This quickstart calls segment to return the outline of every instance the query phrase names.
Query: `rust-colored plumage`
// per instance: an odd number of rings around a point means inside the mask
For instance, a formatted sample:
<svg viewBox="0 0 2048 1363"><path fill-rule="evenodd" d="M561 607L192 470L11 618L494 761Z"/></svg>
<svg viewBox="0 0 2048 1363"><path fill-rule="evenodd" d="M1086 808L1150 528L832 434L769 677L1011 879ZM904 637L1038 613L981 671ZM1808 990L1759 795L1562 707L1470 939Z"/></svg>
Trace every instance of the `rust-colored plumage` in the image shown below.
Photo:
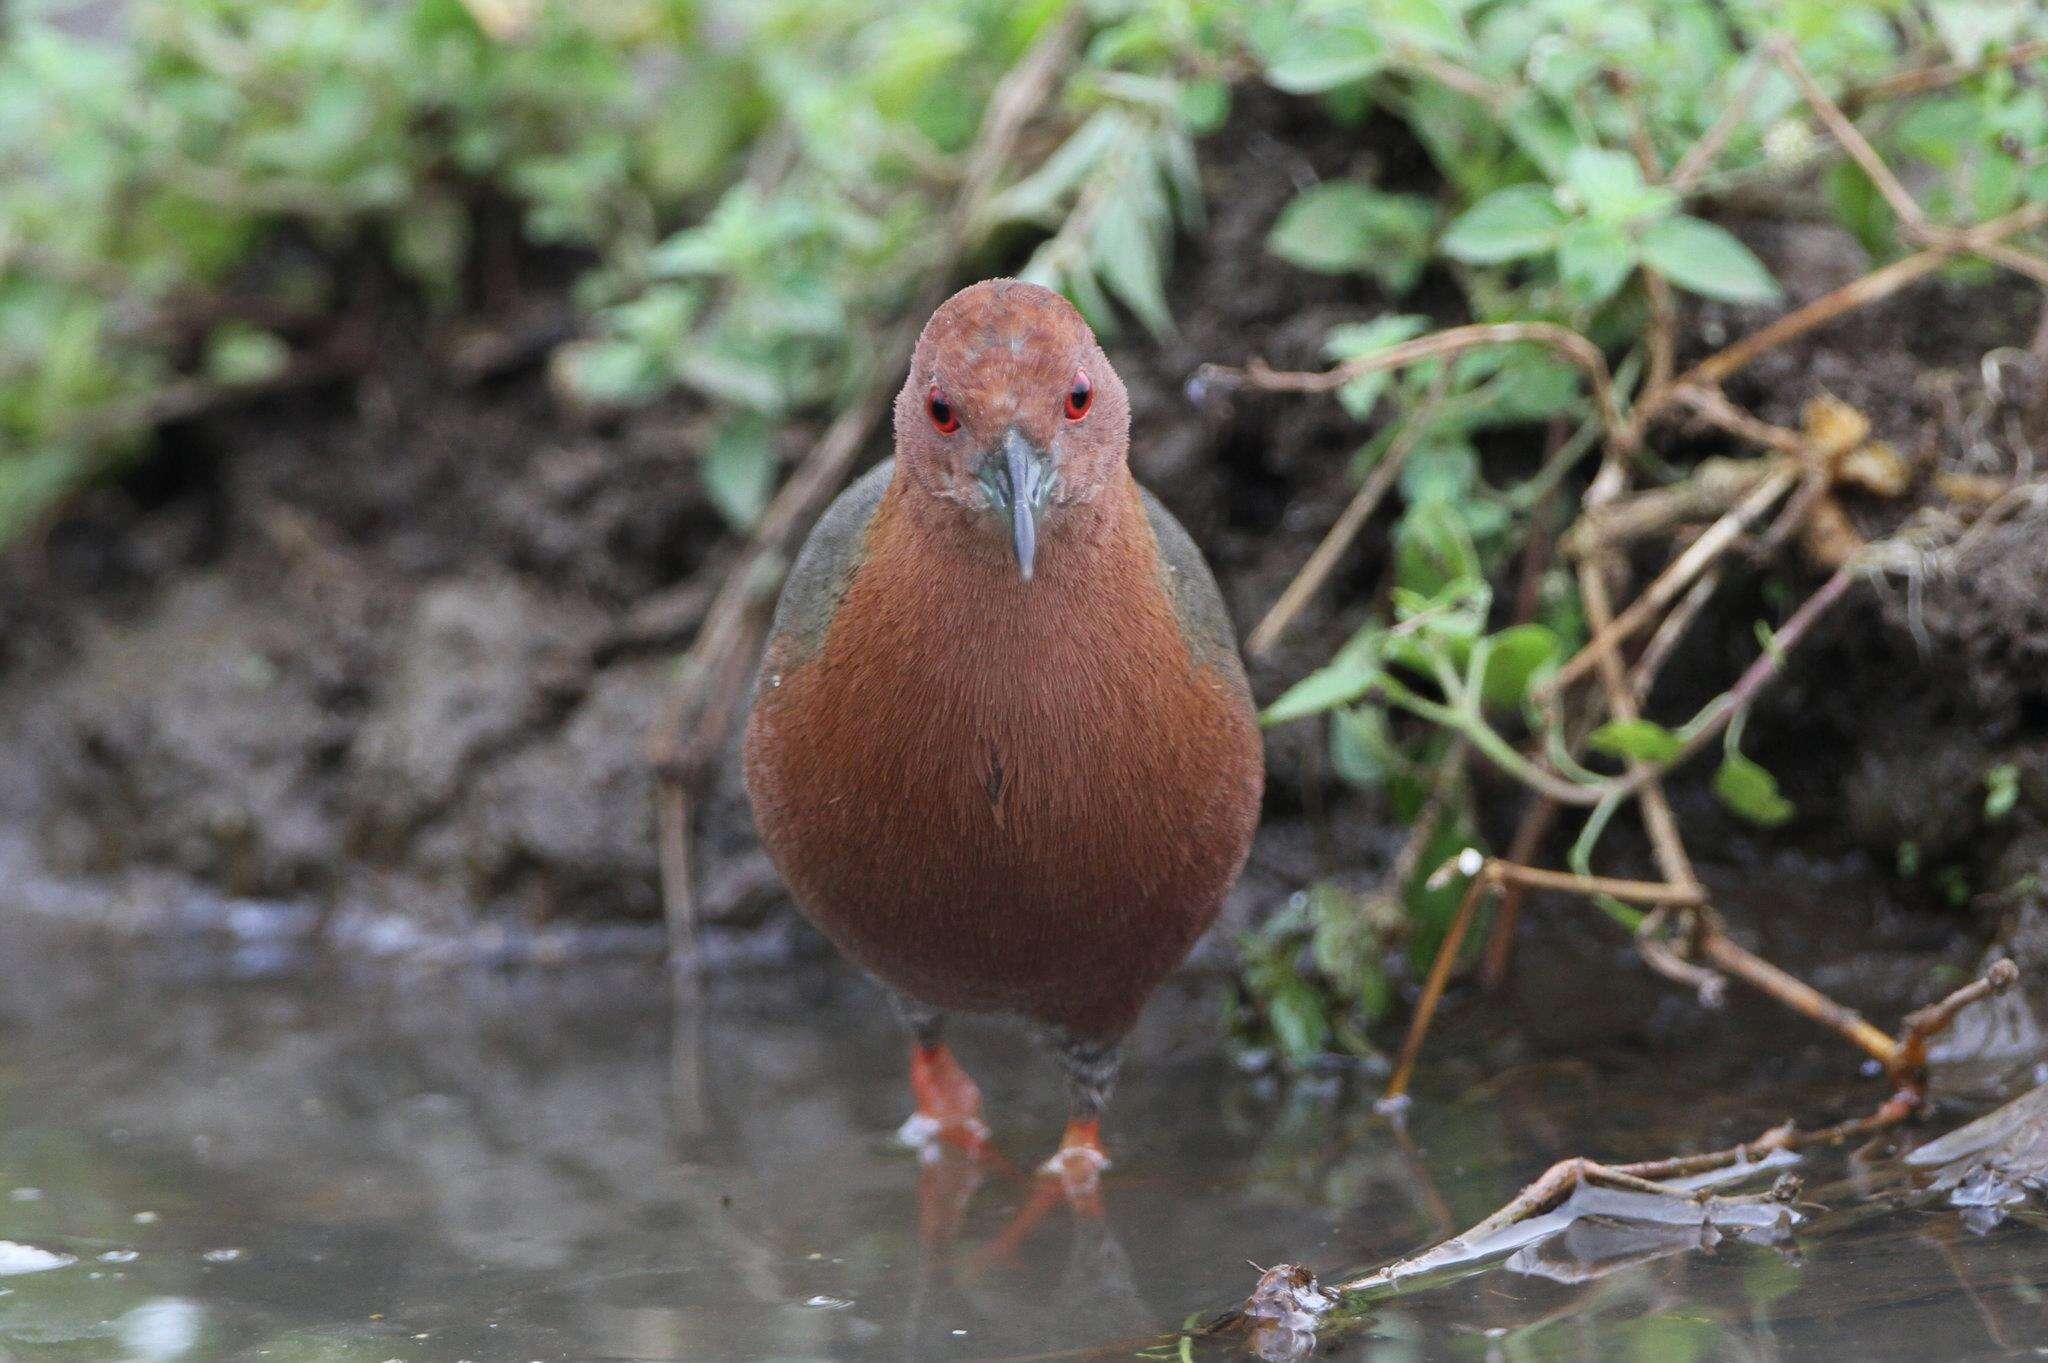
<svg viewBox="0 0 2048 1363"><path fill-rule="evenodd" d="M949 1010L1010 1011L1044 1024L1059 1041L1076 1099L1069 1144L1091 1142L1094 1116L1114 1069L1114 1045L1215 916L1249 849L1262 782L1261 743L1234 641L1205 567L1182 531L1131 479L1125 392L1080 316L1059 296L1031 285L996 280L963 291L938 310L922 337L896 409L898 457L844 494L807 544L779 607L746 738L746 776L761 834L802 908L833 941L902 996L922 1049L922 1073L957 1076L948 1114L934 1113L921 1080L920 1110L957 1121L973 1090L941 1051L937 1015Z"/></svg>

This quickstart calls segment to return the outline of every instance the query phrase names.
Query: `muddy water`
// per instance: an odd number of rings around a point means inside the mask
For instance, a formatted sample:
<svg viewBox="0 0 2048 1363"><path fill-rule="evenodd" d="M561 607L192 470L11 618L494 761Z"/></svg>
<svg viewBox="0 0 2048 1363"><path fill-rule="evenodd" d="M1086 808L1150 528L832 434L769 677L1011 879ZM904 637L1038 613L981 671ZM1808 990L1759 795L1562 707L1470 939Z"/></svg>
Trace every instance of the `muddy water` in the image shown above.
<svg viewBox="0 0 2048 1363"><path fill-rule="evenodd" d="M1117 1155L1099 1220L1060 1207L1020 1232L1030 1180L951 1164L925 1169L889 1139L903 1111L899 1042L880 999L841 972L716 984L700 1009L672 1010L654 968L367 974L271 951L85 950L1 940L0 960L0 1360L381 1360L974 1359L1079 1351L1129 1358L1192 1315L1241 1300L1261 1266L1292 1259L1332 1272L1375 1264L1477 1219L1554 1158L1580 1152L1639 1159L1741 1138L1790 1113L1839 1118L1869 1104L1874 1090L1830 1046L1732 1016L1678 1051L1534 1052L1471 1015L1444 1035L1405 1133L1395 1131L1351 1085L1285 1090L1220 1060L1207 988L1194 984L1150 1017L1110 1128ZM1831 1205L1778 1245L1590 1222L1508 1263L1384 1300L1327 1350L1354 1359L1864 1360L2031 1356L2048 1350L2048 1219L2026 1206L1980 1235L1937 1197L1885 1188L1895 1165L1832 1153L1801 1171ZM1003 1149L1022 1165L1042 1154L1062 1115L1051 1072L1023 1040L993 1025L965 1029L959 1049L982 1077ZM1940 1125L1991 1105L1974 1099Z"/></svg>

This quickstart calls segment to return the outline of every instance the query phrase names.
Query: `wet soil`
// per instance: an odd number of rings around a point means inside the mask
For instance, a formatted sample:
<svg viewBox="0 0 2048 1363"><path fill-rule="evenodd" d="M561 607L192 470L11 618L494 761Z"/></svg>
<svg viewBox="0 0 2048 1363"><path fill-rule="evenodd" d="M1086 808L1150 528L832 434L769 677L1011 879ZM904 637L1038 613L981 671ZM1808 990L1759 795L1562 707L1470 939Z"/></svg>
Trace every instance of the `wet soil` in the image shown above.
<svg viewBox="0 0 2048 1363"><path fill-rule="evenodd" d="M582 412L548 390L538 343L569 325L559 263L527 262L523 288L455 318L426 318L393 297L353 319L372 358L356 378L166 429L155 457L0 559L0 876L17 903L107 926L299 924L369 949L413 953L466 943L487 955L546 955L572 940L645 948L650 931L559 936L564 925L652 923L658 906L643 737L737 540L716 516L694 471L705 425L686 398L632 414ZM1920 848L1924 901L1936 870L1958 867L1983 922L2042 922L2040 811L2048 807L2047 536L2022 516L1889 600L1862 599L1820 633L1752 726L1751 753L1784 768L1805 813L1792 842L1828 854L1858 846L1888 870L1905 842ZM1190 402L1184 381L1205 360L1315 365L1327 329L1392 307L1368 282L1296 272L1262 248L1279 208L1305 183L1347 173L1418 184L1422 159L1389 128L1338 129L1309 102L1252 94L1204 151L1211 220L1181 251L1171 287L1182 329L1159 341L1125 332L1109 346L1133 393L1136 468L1204 544L1242 626L1272 602L1351 492L1345 465L1365 434L1332 401L1241 395ZM1780 422L1823 389L1870 413L1879 434L1916 455L1992 473L2037 376L2017 351L2000 360L2004 389L1987 392L1984 355L2026 341L2033 303L2019 288L1934 282L1757 365L1735 394ZM1228 912L1240 923L1323 873L1370 878L1397 841L1385 812L1328 781L1315 725L1270 736L1271 796L1252 868ZM757 958L804 947L752 835L730 761L705 811L703 897L713 952ZM1265 699L1330 653L1365 618L1386 558L1378 524L1253 679ZM1754 657L1754 620L1781 616L1786 596L1735 595L1672 668L1659 701L1680 714ZM1855 247L1820 228L1745 228L1800 301L1855 274ZM1757 319L1705 305L1687 314L1689 356ZM1998 820L1982 813L1985 772L2015 762L2023 798ZM1701 850L1754 848L1705 801ZM1796 600L1815 572L1790 558L1765 575ZM1447 312L1449 281L1428 280L1402 307ZM1503 467L1527 467L1534 434L1488 451ZM1873 533L1900 522L1908 506L1857 507ZM1722 450L1672 432L1672 457ZM796 428L782 450L794 459L812 432Z"/></svg>

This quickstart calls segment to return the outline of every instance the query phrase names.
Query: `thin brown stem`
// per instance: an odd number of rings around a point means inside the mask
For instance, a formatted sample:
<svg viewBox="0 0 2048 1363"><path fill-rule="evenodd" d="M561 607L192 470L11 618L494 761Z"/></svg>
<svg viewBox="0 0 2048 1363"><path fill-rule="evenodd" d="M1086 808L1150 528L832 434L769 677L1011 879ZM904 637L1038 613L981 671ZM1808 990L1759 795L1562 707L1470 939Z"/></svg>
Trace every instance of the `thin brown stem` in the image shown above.
<svg viewBox="0 0 2048 1363"><path fill-rule="evenodd" d="M1857 577L1855 564L1845 564L1817 589L1773 635L1772 644L1758 657L1724 696L1711 715L1686 737L1672 761L1650 771L1668 770L1694 757L1725 730L1735 716L1745 711L1782 668L1784 659L1844 594ZM1620 780L1616 788L1625 793L1640 787L1643 777L1633 774Z"/></svg>
<svg viewBox="0 0 2048 1363"><path fill-rule="evenodd" d="M1520 911L1528 890L1528 886L1511 883L1504 888L1497 902L1485 949L1481 973L1482 987L1491 993L1506 983ZM1509 846L1508 860L1526 865L1532 861L1562 807L1557 801L1533 793Z"/></svg>
<svg viewBox="0 0 2048 1363"><path fill-rule="evenodd" d="M2004 242L1987 242L1970 248L1972 252L1992 262L2026 276L2038 283L2048 286L2048 260Z"/></svg>
<svg viewBox="0 0 2048 1363"><path fill-rule="evenodd" d="M1703 915L1696 947L1702 958L1717 969L1759 990L1786 1007L1835 1032L1889 1068L1899 1056L1899 1043L1851 1009L1834 1001L1810 985L1742 947L1712 917Z"/></svg>
<svg viewBox="0 0 2048 1363"><path fill-rule="evenodd" d="M2022 65L2048 57L2048 39L2018 43L1973 62L1945 62L1899 73L1846 91L1841 101L1844 110L1854 112L1872 103L1947 87L1994 69Z"/></svg>
<svg viewBox="0 0 2048 1363"><path fill-rule="evenodd" d="M1558 695L1598 665L1601 658L1655 619L1734 543L1741 533L1783 495L1797 479L1796 471L1782 468L1768 476L1686 549L1629 607L1603 628L1596 626L1593 638L1542 687L1542 695Z"/></svg>
<svg viewBox="0 0 2048 1363"><path fill-rule="evenodd" d="M1423 360L1445 357L1488 346L1521 343L1543 344L1575 365L1586 375L1597 410L1610 430L1619 430L1623 424L1615 404L1610 373L1598 346L1576 331L1545 321L1457 326L1355 358L1321 371L1281 371L1272 369L1262 358L1254 357L1241 369L1212 364L1201 367L1201 377L1220 384L1237 384L1257 390L1316 393L1332 391L1364 375L1405 367Z"/></svg>
<svg viewBox="0 0 2048 1363"><path fill-rule="evenodd" d="M1269 652L1303 607L1321 589L1341 557L1393 487L1407 459L1428 428L1449 382L1448 367L1433 385L1430 396L1409 418L1388 449L1300 570L1249 636L1245 650L1257 658Z"/></svg>
<svg viewBox="0 0 2048 1363"><path fill-rule="evenodd" d="M1705 134L1681 157L1668 182L1668 186L1682 195L1688 193L1707 170L1711 168L1754 102L1770 72L1770 64L1759 59L1752 67L1750 73Z"/></svg>
<svg viewBox="0 0 2048 1363"><path fill-rule="evenodd" d="M1717 590L1722 576L1720 568L1716 567L1703 575L1660 623L1629 674L1629 690L1638 707L1646 702L1657 678L1675 648L1688 632L1701 611Z"/></svg>
<svg viewBox="0 0 2048 1363"><path fill-rule="evenodd" d="M1489 857L1482 873L1502 883L1531 889L1573 893L1588 897L1604 895L1626 902L1649 905L1696 905L1704 901L1703 891L1696 885L1625 879L1551 870Z"/></svg>
<svg viewBox="0 0 2048 1363"><path fill-rule="evenodd" d="M1954 991L1937 1003L1907 1016L1893 1069L1895 1077L1909 1079L1925 1068L1927 1043L1948 1029L1962 1010L1986 998L2005 993L2018 981L2019 971L2010 959L1999 959L1981 977Z"/></svg>
<svg viewBox="0 0 2048 1363"><path fill-rule="evenodd" d="M1405 1099L1418 1056L1460 950L1482 899L1498 881L1482 873L1472 877L1434 961L1417 1004L1394 1069L1381 1100L1382 1104L1398 1105Z"/></svg>
<svg viewBox="0 0 2048 1363"><path fill-rule="evenodd" d="M1790 39L1779 39L1772 42L1772 57L1786 71L1826 130L1870 178L1909 232L1916 235L1927 227L1924 211L1837 103L1818 85L1798 54L1796 46Z"/></svg>
<svg viewBox="0 0 2048 1363"><path fill-rule="evenodd" d="M1650 836L1661 874L1670 884L1699 894L1697 881L1655 767L1633 758L1628 765L1630 779L1639 784L1643 823ZM1619 722L1638 719L1638 709L1627 687L1621 658L1610 649L1598 655L1597 665L1610 716ZM1600 632L1613 625L1612 607L1599 565L1591 562L1582 562L1579 569L1580 586L1589 626Z"/></svg>
<svg viewBox="0 0 2048 1363"><path fill-rule="evenodd" d="M1697 417L1718 429L1765 448L1796 455L1804 451L1808 442L1800 432L1766 422L1736 406L1717 388L1693 386L1674 386L1670 394L1670 400L1686 407Z"/></svg>
<svg viewBox="0 0 2048 1363"><path fill-rule="evenodd" d="M1765 353L1843 315L1875 303L1940 268L1959 251L1974 250L2048 222L2048 202L2026 205L1991 221L1951 236L1938 245L1893 262L1786 314L1701 361L1679 375L1671 387L1674 391L1688 386L1715 387ZM1645 406L1659 405L1646 395Z"/></svg>

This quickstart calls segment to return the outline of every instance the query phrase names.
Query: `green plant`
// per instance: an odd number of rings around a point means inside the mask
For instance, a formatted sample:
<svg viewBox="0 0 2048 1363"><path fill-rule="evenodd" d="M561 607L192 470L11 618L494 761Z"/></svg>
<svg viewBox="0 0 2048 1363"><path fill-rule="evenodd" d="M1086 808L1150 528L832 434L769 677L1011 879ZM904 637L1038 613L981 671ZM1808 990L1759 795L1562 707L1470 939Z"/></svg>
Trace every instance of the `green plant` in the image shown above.
<svg viewBox="0 0 2048 1363"><path fill-rule="evenodd" d="M440 309L461 304L487 209L510 202L524 243L571 251L588 334L558 353L555 372L586 401L633 404L683 386L718 409L718 433L703 452L713 501L741 527L758 517L777 476L775 431L792 415L845 401L873 360L874 342L929 270L963 164L997 80L1062 11L1060 1L630 0L603 6L364 0L143 0L109 33L69 23L66 0L33 0L0 19L0 545L88 480L138 453L157 418L328 371L321 348L361 266L380 261ZM1184 0L1100 4L1086 50L1062 83L1068 139L1033 175L1013 176L975 230L1047 233L1030 272L1071 291L1106 329L1119 304L1156 331L1171 326L1162 279L1174 229L1199 210L1191 137L1228 109L1227 86L1198 68L1231 27L1232 6Z"/></svg>
<svg viewBox="0 0 2048 1363"><path fill-rule="evenodd" d="M655 0L603 7L543 6L516 40L493 38L458 0L270 4L257 0L138 3L113 33L78 32L58 22L70 6L45 0L7 8L0 58L0 544L98 471L136 452L158 414L187 408L206 395L288 379L300 338L344 304L351 264L374 252L443 306L457 297L482 203L510 199L528 239L589 252L603 271L635 272L666 217L716 183L765 111L754 73L698 36L705 20L694 4Z"/></svg>
<svg viewBox="0 0 2048 1363"><path fill-rule="evenodd" d="M1716 533L1739 531L1797 481L1771 459L1840 461L1869 434L1863 418L1823 407L1801 432L1766 429L1719 397L1722 356L1680 375L1674 358L1683 296L1751 309L1777 304L1783 293L1765 264L1713 215L1715 203L1739 189L1755 202L1814 181L1834 215L1882 265L1916 252L1914 266L1969 277L1998 264L2048 277L2040 257L1977 246L1975 223L2032 232L2048 190L2042 85L2015 69L2048 57L2048 14L2020 5L1662 1L1626 7L1585 0L1299 0L1260 8L1248 31L1264 79L1353 123L1376 111L1414 134L1441 180L1438 191L1344 179L1304 188L1274 225L1269 249L1304 270L1365 274L1398 299L1431 274L1454 284L1471 325L1435 332L1423 316L1393 315L1331 332L1332 370L1315 375L1217 371L1215 377L1293 391L1333 391L1351 414L1378 427L1355 461L1364 499L1398 493L1392 574L1380 615L1267 709L1270 725L1328 715L1335 772L1357 786L1382 790L1389 775L1467 752L1584 819L1570 862L1583 875L1614 812L1636 798L1660 800L1658 776L1723 737L1712 789L1741 818L1772 827L1795 814L1770 774L1739 747L1748 704L1815 618L1848 584L1843 572L1772 635L1750 672L1681 725L1646 719L1609 684L1590 722L1566 697L1596 666L1612 610L1585 600L1587 560L1522 584L1534 616L1503 615L1493 589L1533 532L1558 533L1559 497L1577 461L1598 449L1603 462L1570 544L1581 555L1600 527L1592 515L1624 493L1640 465L1670 482L1683 471L1656 468L1648 434L1678 404L1772 453L1745 470ZM1516 483L1492 486L1479 447L1494 432L1534 441L1544 422L1554 430L1546 460ZM1336 1035L1344 991L1313 971L1284 974L1265 958L1248 983L1306 1017L1300 982L1323 978L1323 1035ZM1668 814L1651 820L1667 878L1691 876ZM1621 623L1639 633L1677 602L1665 596ZM1987 814L2010 808L2012 782L1987 778ZM1663 921L1597 895L1628 926ZM1253 647L1269 644L1285 614L1254 631ZM1386 460L1404 460L1393 483L1373 472ZM1451 781L1464 820L1471 787ZM1599 757L1625 765L1618 774L1588 766ZM1844 109L1882 112L1853 123Z"/></svg>

